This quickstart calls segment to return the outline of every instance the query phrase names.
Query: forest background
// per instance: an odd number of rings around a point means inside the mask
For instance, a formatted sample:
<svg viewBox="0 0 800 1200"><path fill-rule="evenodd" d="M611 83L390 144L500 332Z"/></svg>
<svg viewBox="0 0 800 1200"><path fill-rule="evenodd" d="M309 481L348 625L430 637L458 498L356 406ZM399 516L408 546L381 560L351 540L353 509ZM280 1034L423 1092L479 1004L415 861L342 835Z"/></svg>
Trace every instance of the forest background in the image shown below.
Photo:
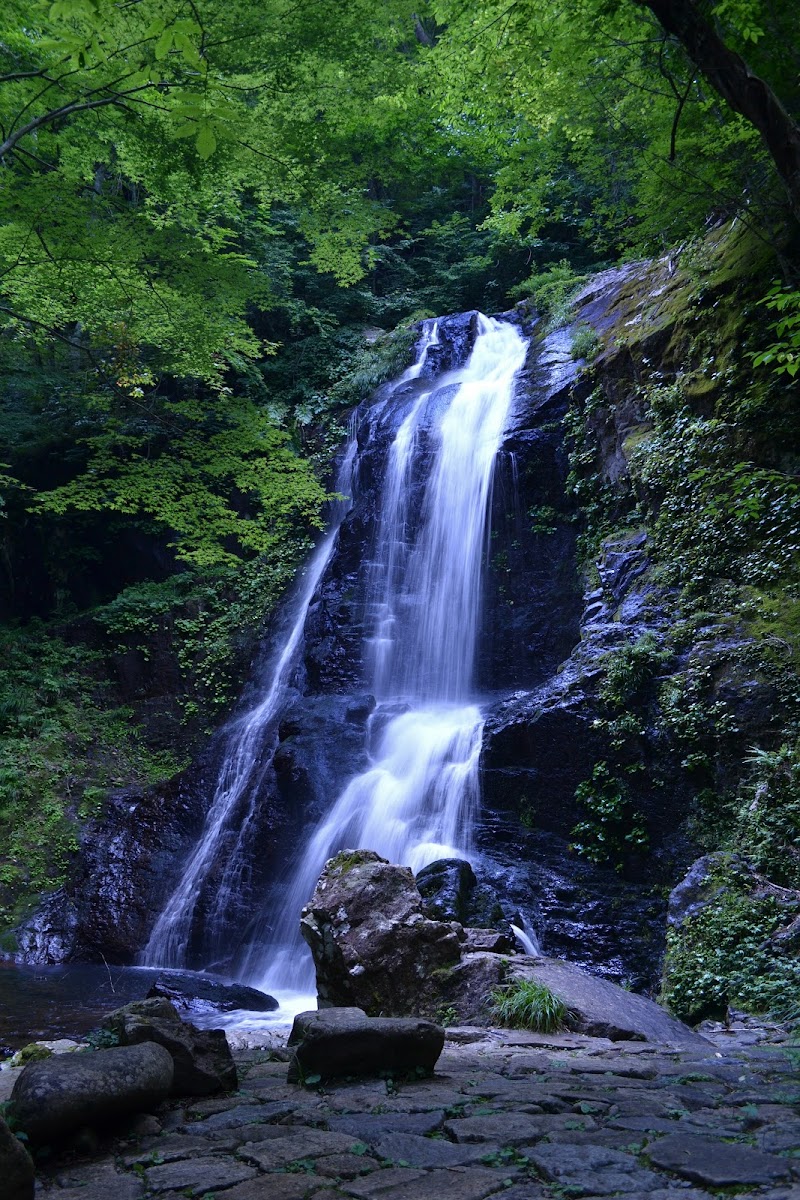
<svg viewBox="0 0 800 1200"><path fill-rule="evenodd" d="M791 0L590 0L494 2L371 0L7 0L0 18L0 648L0 926L10 931L40 893L64 881L83 822L100 811L109 790L155 783L173 776L230 705L247 673L254 644L320 526L332 458L353 406L406 363L419 318L473 308L496 312L529 297L551 320L568 318L570 295L586 274L630 258L675 254L700 278L708 233L727 222L762 249L739 358L758 385L738 394L723 423L738 459L782 476L780 495L795 502L800 306L797 218L800 213L800 28ZM779 768L800 792L794 728L788 716ZM146 686L126 675L133 650L151 667Z"/></svg>

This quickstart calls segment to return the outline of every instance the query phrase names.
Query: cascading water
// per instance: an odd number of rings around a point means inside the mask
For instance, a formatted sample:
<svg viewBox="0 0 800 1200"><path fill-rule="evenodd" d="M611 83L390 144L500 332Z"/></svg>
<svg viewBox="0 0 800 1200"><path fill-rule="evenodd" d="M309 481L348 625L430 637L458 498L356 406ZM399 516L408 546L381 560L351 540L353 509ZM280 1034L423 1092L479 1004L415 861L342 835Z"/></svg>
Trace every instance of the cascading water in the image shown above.
<svg viewBox="0 0 800 1200"><path fill-rule="evenodd" d="M231 725L211 805L200 837L177 886L169 898L140 957L143 965L184 967L200 900L214 870L220 878L204 919L213 945L215 931L225 931L225 915L239 892L248 864L249 838L259 798L258 784L275 747L277 720L285 704L299 655L308 609L335 548L339 527L350 509L357 470L357 444L354 424L333 488L344 498L331 504L329 529L313 555L287 613L287 636L278 646L265 674L268 685L263 699ZM437 342L437 325L433 322L424 328L415 363L403 373L393 391L416 379L424 368L429 348ZM220 845L227 841L221 872L218 867Z"/></svg>
<svg viewBox="0 0 800 1200"><path fill-rule="evenodd" d="M476 340L467 364L439 378L426 390L417 390L429 350L438 343L437 324L427 323L417 360L372 411L372 428L392 419L392 398L398 395L412 401L393 436L383 487L376 543L371 561L364 566L368 635L366 651L377 707L368 725L371 766L351 781L309 837L296 864L271 896L266 914L239 967L240 978L281 995L313 991L313 966L299 936L299 912L311 893L326 859L345 846L370 848L415 870L441 857L468 857L479 796L478 770L483 720L473 692L473 671L480 615L481 581L494 462L511 409L515 377L525 360L526 342L513 325L478 315ZM276 742L278 717L289 693L310 603L332 554L338 528L347 510L343 506L307 569L303 588L296 598L290 635L277 655L265 699L234 726L201 839L153 931L142 961L165 966L184 966L200 894L213 876L221 882L204 919L220 931L247 866L249 833L258 799L257 779ZM356 462L353 442L336 487L349 495ZM222 871L217 864L221 839L228 847Z"/></svg>
<svg viewBox="0 0 800 1200"><path fill-rule="evenodd" d="M439 858L469 856L479 791L478 770L482 733L481 713L471 696L481 592L481 577L493 467L512 403L515 377L525 359L526 343L514 326L479 315L477 339L468 363L419 396L395 434L389 458L376 550L369 581L369 604L374 632L370 640L374 690L380 702L370 724L376 747L370 769L353 779L314 832L283 894L281 911L267 946L257 947L246 964L247 975L270 990L311 990L314 970L299 938L298 917L327 858L343 847L367 847L415 870ZM409 523L410 485L418 438L424 431L430 444L430 465L417 523Z"/></svg>
<svg viewBox="0 0 800 1200"><path fill-rule="evenodd" d="M209 926L213 929L234 896L246 864L245 847L258 800L257 778L263 768L265 741L274 736L276 721L285 700L301 642L308 608L333 551L339 527L351 505L356 457L356 441L354 435L348 443L334 487L345 498L334 503L330 528L310 560L289 615L289 634L270 664L265 677L271 681L261 702L232 725L213 797L200 838L180 880L155 925L141 958L145 965L184 967L198 900L216 860L221 839L239 821L234 844L228 852L210 912Z"/></svg>

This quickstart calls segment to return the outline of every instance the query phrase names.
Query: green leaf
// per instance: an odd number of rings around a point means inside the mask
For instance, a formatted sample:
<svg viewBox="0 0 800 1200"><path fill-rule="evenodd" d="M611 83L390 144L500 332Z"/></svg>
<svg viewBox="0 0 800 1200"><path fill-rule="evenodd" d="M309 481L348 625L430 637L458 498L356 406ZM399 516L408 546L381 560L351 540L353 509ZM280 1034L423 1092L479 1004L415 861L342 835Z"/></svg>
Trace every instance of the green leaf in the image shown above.
<svg viewBox="0 0 800 1200"><path fill-rule="evenodd" d="M211 127L208 123L200 126L196 141L196 148L198 153L203 160L208 160L215 152L217 145L217 140Z"/></svg>
<svg viewBox="0 0 800 1200"><path fill-rule="evenodd" d="M162 60L166 58L173 44L174 34L172 29L168 28L162 32L157 41L154 49L154 53L157 60Z"/></svg>

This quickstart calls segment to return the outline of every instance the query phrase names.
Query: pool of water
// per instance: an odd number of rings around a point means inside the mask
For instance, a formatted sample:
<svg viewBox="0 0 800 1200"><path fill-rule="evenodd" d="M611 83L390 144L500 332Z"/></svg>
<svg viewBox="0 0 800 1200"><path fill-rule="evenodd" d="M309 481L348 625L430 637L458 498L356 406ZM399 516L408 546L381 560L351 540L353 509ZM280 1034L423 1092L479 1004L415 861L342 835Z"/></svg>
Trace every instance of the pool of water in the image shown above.
<svg viewBox="0 0 800 1200"><path fill-rule="evenodd" d="M162 971L150 968L103 966L88 964L69 964L54 966L31 966L0 959L0 1058L37 1039L80 1038L99 1025L105 1015L129 1002L145 998L152 984ZM244 1040L257 1041L260 1033L266 1035L289 1027L296 1012L316 1007L316 998L298 993L276 994L280 1007L273 1013L258 1013L241 1010L224 1013L207 1013L190 1019L198 1026L224 1028L228 1034L239 1033Z"/></svg>

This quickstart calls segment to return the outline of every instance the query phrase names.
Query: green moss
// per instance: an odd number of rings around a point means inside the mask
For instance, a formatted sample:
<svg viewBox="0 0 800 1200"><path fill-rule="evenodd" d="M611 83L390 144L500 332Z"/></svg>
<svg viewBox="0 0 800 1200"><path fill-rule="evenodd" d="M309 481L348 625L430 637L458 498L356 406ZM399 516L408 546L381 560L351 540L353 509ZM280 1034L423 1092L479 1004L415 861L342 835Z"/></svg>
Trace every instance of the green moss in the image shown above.
<svg viewBox="0 0 800 1200"><path fill-rule="evenodd" d="M41 1061L54 1055L52 1049L36 1042L26 1045L14 1054L9 1063L10 1067L20 1067L36 1061Z"/></svg>
<svg viewBox="0 0 800 1200"><path fill-rule="evenodd" d="M366 850L342 850L330 862L328 868L329 873L345 874L362 865L374 863L375 859L373 852Z"/></svg>
<svg viewBox="0 0 800 1200"><path fill-rule="evenodd" d="M146 787L172 776L181 766L170 752L146 747L129 709L109 704L108 687L97 678L103 668L98 656L82 645L70 645L34 623L25 630L0 632L0 654L5 667L0 684L0 930L13 924L41 891L51 891L64 882L75 854L82 823L98 814L109 789L126 786Z"/></svg>

